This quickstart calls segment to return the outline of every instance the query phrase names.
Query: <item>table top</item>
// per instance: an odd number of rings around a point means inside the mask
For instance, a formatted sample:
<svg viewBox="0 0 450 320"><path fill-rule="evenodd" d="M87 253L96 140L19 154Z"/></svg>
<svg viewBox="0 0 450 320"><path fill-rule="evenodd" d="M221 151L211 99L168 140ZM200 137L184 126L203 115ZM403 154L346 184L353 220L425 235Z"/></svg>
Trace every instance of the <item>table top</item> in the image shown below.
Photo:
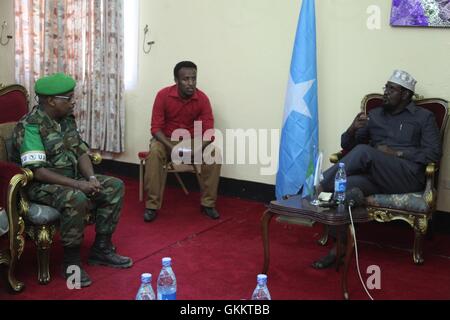
<svg viewBox="0 0 450 320"><path fill-rule="evenodd" d="M330 225L341 225L350 223L350 217L348 207L341 206L337 207L321 207L312 205L309 198L302 198L298 195L285 200L277 200L273 201L267 206L270 211L277 214L286 216L306 218L322 223ZM369 216L365 207L356 207L351 209L353 219L355 223L372 221Z"/></svg>

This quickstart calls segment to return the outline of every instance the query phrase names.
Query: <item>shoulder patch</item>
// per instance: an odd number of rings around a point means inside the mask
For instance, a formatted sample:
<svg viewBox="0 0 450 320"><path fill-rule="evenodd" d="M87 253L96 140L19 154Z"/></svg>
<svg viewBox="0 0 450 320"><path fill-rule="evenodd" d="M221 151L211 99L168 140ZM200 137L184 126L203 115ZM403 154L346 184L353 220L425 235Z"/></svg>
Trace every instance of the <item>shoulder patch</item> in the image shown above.
<svg viewBox="0 0 450 320"><path fill-rule="evenodd" d="M20 149L22 166L44 163L46 162L46 155L45 150L40 136L39 129L38 125L25 124L25 132L23 142Z"/></svg>

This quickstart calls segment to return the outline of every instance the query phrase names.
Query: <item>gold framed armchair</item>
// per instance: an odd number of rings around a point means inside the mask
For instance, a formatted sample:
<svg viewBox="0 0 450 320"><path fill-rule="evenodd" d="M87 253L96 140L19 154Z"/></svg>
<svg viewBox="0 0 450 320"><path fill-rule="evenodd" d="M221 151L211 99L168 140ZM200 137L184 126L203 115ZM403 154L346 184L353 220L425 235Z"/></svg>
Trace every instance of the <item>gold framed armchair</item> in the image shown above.
<svg viewBox="0 0 450 320"><path fill-rule="evenodd" d="M407 222L414 230L415 236L413 248L413 260L415 264L421 264L424 262L423 253L423 240L428 228L430 222L436 209L437 199L437 194L436 185L439 163L429 163L426 168L426 186L423 192L402 194L376 194L366 198L367 204L367 210L370 218L378 222L388 222L396 220L401 220ZM434 113L438 128L440 128L441 140L442 141L446 129L448 114L448 101L437 98L425 99L419 96L415 101L416 105L427 109ZM383 100L383 94L367 94L363 99L361 105L361 111L367 113L372 109L381 105ZM337 163L347 152L343 150L330 156L330 162ZM322 239L321 244L326 243L326 234Z"/></svg>
<svg viewBox="0 0 450 320"><path fill-rule="evenodd" d="M12 132L16 122L20 118L22 114L27 112L27 104L26 91L23 87L17 85L0 87L0 264L7 265L7 278L12 291L19 292L24 289L24 284L15 278L15 268L23 252L25 240L24 235L25 223L22 217L24 210L24 204L20 196L23 189L28 182L30 177L17 165L9 161L8 150L10 149ZM20 105L20 108L10 108L11 105Z"/></svg>
<svg viewBox="0 0 450 320"><path fill-rule="evenodd" d="M10 288L15 292L21 292L24 288L24 283L16 279L15 274L15 269L23 252L25 240L24 237L24 221L20 215L21 205L19 198L20 189L27 183L27 177L21 172L19 168L0 159L0 265L7 265L7 277Z"/></svg>

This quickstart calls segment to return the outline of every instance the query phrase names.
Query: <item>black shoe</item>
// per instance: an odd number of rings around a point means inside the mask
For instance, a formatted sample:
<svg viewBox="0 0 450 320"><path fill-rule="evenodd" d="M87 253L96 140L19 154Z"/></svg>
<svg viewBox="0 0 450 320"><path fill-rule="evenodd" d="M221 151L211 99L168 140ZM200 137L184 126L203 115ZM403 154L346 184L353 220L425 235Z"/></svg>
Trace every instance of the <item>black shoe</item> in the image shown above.
<svg viewBox="0 0 450 320"><path fill-rule="evenodd" d="M63 264L63 276L66 280L67 279L75 274L76 269L74 271L74 268L79 268L80 270L80 286L82 287L86 287L91 286L92 282L89 276L86 271L82 268L80 264L76 264L70 265Z"/></svg>
<svg viewBox="0 0 450 320"><path fill-rule="evenodd" d="M131 258L119 255L115 251L115 249L111 242L111 235L105 235L97 234L94 244L91 249L90 254L88 260L88 264L93 265L100 265L107 266L115 268L128 268L132 266L133 262Z"/></svg>
<svg viewBox="0 0 450 320"><path fill-rule="evenodd" d="M219 213L218 212L215 208L211 207L208 207L202 206L202 212L206 214L206 215L212 219L219 219L220 217Z"/></svg>
<svg viewBox="0 0 450 320"><path fill-rule="evenodd" d="M336 254L334 253L330 253L318 260L313 262L311 266L315 269L323 269L328 268L332 266L336 263ZM343 259L345 255L341 255L341 257L339 261L339 265L343 263Z"/></svg>
<svg viewBox="0 0 450 320"><path fill-rule="evenodd" d="M155 219L157 215L157 211L154 209L145 209L144 214L144 221L147 222L151 222Z"/></svg>
<svg viewBox="0 0 450 320"><path fill-rule="evenodd" d="M315 269L324 269L332 266L336 261L336 255L331 253L327 255L318 260L313 262L311 266Z"/></svg>

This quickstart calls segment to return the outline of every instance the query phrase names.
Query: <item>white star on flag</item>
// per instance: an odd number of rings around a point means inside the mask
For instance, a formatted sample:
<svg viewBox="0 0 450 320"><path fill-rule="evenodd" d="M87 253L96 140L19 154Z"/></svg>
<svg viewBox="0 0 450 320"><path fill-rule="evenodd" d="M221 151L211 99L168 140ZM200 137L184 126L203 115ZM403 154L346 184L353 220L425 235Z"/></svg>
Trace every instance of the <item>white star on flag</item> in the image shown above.
<svg viewBox="0 0 450 320"><path fill-rule="evenodd" d="M304 99L305 96L312 86L316 80L314 79L309 81L301 82L297 84L293 82L292 76L290 76L289 79L286 99L283 126L285 125L286 121L292 112L294 111L304 115L312 119L312 116L306 103Z"/></svg>

